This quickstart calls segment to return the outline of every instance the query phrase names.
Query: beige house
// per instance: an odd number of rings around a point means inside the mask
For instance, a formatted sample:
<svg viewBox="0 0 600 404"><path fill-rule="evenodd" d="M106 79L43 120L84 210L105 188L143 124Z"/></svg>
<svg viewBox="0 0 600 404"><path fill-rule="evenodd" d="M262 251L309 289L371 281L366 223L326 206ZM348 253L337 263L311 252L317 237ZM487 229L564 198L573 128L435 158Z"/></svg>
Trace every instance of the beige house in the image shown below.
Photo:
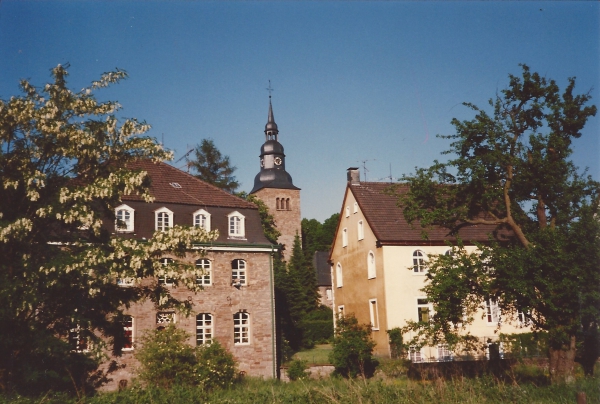
<svg viewBox="0 0 600 404"><path fill-rule="evenodd" d="M407 223L400 208L396 206L396 198L385 193L390 184L377 182L359 182L359 170L351 167L348 171L348 180L338 226L329 259L331 265L334 312L341 314L353 313L360 323L371 324L373 340L377 343L374 352L377 356L391 356L387 330L406 325L407 320L426 321L433 309L427 298L421 290L426 281L426 263L430 254L444 254L450 249L446 243L457 240L449 235L447 229L435 228L429 231L427 241L422 238L420 225ZM497 341L497 328L500 317L496 302L489 301L481 304L485 308L468 329L471 334L486 340ZM413 350L409 358L414 361L449 360L454 356L444 345ZM462 229L459 235L465 244L467 251L475 251L474 241L486 241L492 228L480 225ZM502 333L515 333L524 331L518 319L512 321L502 318ZM406 335L405 341L412 336Z"/></svg>

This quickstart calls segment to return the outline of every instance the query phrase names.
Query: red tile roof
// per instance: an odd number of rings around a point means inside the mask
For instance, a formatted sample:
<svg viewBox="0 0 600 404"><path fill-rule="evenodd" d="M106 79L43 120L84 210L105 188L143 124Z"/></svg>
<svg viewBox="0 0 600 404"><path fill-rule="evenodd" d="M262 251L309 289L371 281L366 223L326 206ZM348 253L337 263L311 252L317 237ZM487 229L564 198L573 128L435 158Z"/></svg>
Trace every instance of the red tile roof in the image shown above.
<svg viewBox="0 0 600 404"><path fill-rule="evenodd" d="M417 220L410 224L405 220L402 209L397 206L397 197L386 193L385 190L390 188L391 183L367 182L348 185L355 198L370 227L381 244L396 245L413 245L442 244L448 240L456 240L456 237L449 235L449 229L436 226L427 229L427 239L422 238L423 230ZM488 241L488 235L494 231L497 226L483 225L473 225L462 228L459 232L459 236L464 242L475 241ZM409 190L407 186L399 185L395 192L405 193Z"/></svg>
<svg viewBox="0 0 600 404"><path fill-rule="evenodd" d="M154 203L170 203L196 205L219 207L257 209L256 205L231 194L217 187L200 180L191 175L165 163L157 162L156 163L149 160L141 160L127 165L129 169L146 171L151 179L150 194L155 198ZM125 195L121 197L123 201L142 201L141 197L137 195Z"/></svg>

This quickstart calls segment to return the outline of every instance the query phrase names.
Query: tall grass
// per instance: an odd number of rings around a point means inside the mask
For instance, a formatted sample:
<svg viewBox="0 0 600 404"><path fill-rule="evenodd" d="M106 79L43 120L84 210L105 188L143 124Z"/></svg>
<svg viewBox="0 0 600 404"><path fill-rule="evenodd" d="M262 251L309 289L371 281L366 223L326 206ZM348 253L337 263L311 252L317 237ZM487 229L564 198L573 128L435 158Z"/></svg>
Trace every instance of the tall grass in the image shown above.
<svg viewBox="0 0 600 404"><path fill-rule="evenodd" d="M121 392L107 393L85 399L79 403L100 404L117 403L121 404L138 403L229 403L316 403L364 404L407 403L464 403L469 404L494 403L576 403L576 393L582 391L586 393L589 404L600 403L600 378L582 378L572 385L548 386L539 386L533 383L520 383L500 381L491 377L484 377L474 379L459 378L449 381L438 380L428 381L414 381L406 379L370 380L349 380L337 378L318 380L305 380L288 383L248 378L230 388L207 393L198 388L182 387L175 387L171 390L132 388ZM55 396L49 395L35 399L12 397L0 397L0 403L34 404L78 403L76 399L71 399L64 396Z"/></svg>

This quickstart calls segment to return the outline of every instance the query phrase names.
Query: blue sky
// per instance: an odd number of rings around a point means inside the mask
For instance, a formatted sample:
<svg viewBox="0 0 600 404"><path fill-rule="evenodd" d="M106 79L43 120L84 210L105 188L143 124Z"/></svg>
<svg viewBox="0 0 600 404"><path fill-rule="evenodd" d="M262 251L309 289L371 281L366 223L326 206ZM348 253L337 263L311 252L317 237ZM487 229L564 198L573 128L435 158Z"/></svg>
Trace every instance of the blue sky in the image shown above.
<svg viewBox="0 0 600 404"><path fill-rule="evenodd" d="M521 62L564 86L568 77L576 76L578 93L591 91L594 103L600 104L600 2L298 2L90 1L5 1L0 2L0 99L19 93L18 80L25 78L40 86L50 80L49 68L69 62L70 85L77 90L116 66L127 71L131 78L98 94L99 98L117 100L125 107L118 116L142 118L153 126L149 134L164 142L179 158L203 138L212 138L219 149L231 157L242 190L249 191L259 168L259 156L268 109L268 79L272 82L274 114L286 154L286 167L298 187L302 188L302 216L322 220L340 210L348 166L367 166L367 180L383 180L414 171L415 166L428 166L448 145L446 140L436 138L436 134L452 134L451 118L467 119L472 116L461 103L467 101L482 106L508 83L508 73L519 75ZM588 167L595 179L600 179L600 118L595 116L587 125L583 137L574 143L574 160L579 167Z"/></svg>

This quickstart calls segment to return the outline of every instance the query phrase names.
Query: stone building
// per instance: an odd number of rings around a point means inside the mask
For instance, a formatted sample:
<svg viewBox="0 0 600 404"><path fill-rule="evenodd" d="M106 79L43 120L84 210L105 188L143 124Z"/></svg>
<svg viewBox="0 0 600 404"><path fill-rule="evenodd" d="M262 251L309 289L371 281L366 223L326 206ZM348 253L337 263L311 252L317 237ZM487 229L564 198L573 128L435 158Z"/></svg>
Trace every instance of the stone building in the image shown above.
<svg viewBox="0 0 600 404"><path fill-rule="evenodd" d="M171 288L171 294L178 299L187 299L193 305L193 314L187 317L173 311L158 311L152 301L145 301L127 309L125 331L131 340L119 361L127 366L111 376L114 382L106 388L114 389L119 381L130 379L137 364L134 354L139 347L139 337L146 331L174 323L191 335L189 343L195 345L217 340L234 356L239 365L239 370L253 376L276 377L274 304L272 262L275 246L271 245L264 235L258 210L255 205L200 180L167 164L139 161L128 168L146 171L151 181L149 193L154 197L153 203L146 203L137 195L122 196L122 204L116 208L116 216L122 225L118 229L115 223L104 224L118 237L145 239L151 238L153 233L177 225L200 226L209 231L218 230L220 236L212 242L197 247L207 251L203 257L191 250L184 259L202 269L204 274L196 279L205 289L195 294L183 286L177 287L167 278L147 279L146 282L157 282ZM127 279L118 281L122 287L129 287ZM170 260L166 254L161 260Z"/></svg>
<svg viewBox="0 0 600 404"><path fill-rule="evenodd" d="M260 163L260 170L254 181L254 186L250 193L255 195L265 203L274 217L276 226L281 233L278 242L284 246L284 259L288 260L291 254L295 234L301 235L300 189L293 184L291 175L285 170L285 158L284 149L278 138L279 131L274 119L271 98L269 96L269 104L268 121L265 127L266 142L261 146Z"/></svg>

